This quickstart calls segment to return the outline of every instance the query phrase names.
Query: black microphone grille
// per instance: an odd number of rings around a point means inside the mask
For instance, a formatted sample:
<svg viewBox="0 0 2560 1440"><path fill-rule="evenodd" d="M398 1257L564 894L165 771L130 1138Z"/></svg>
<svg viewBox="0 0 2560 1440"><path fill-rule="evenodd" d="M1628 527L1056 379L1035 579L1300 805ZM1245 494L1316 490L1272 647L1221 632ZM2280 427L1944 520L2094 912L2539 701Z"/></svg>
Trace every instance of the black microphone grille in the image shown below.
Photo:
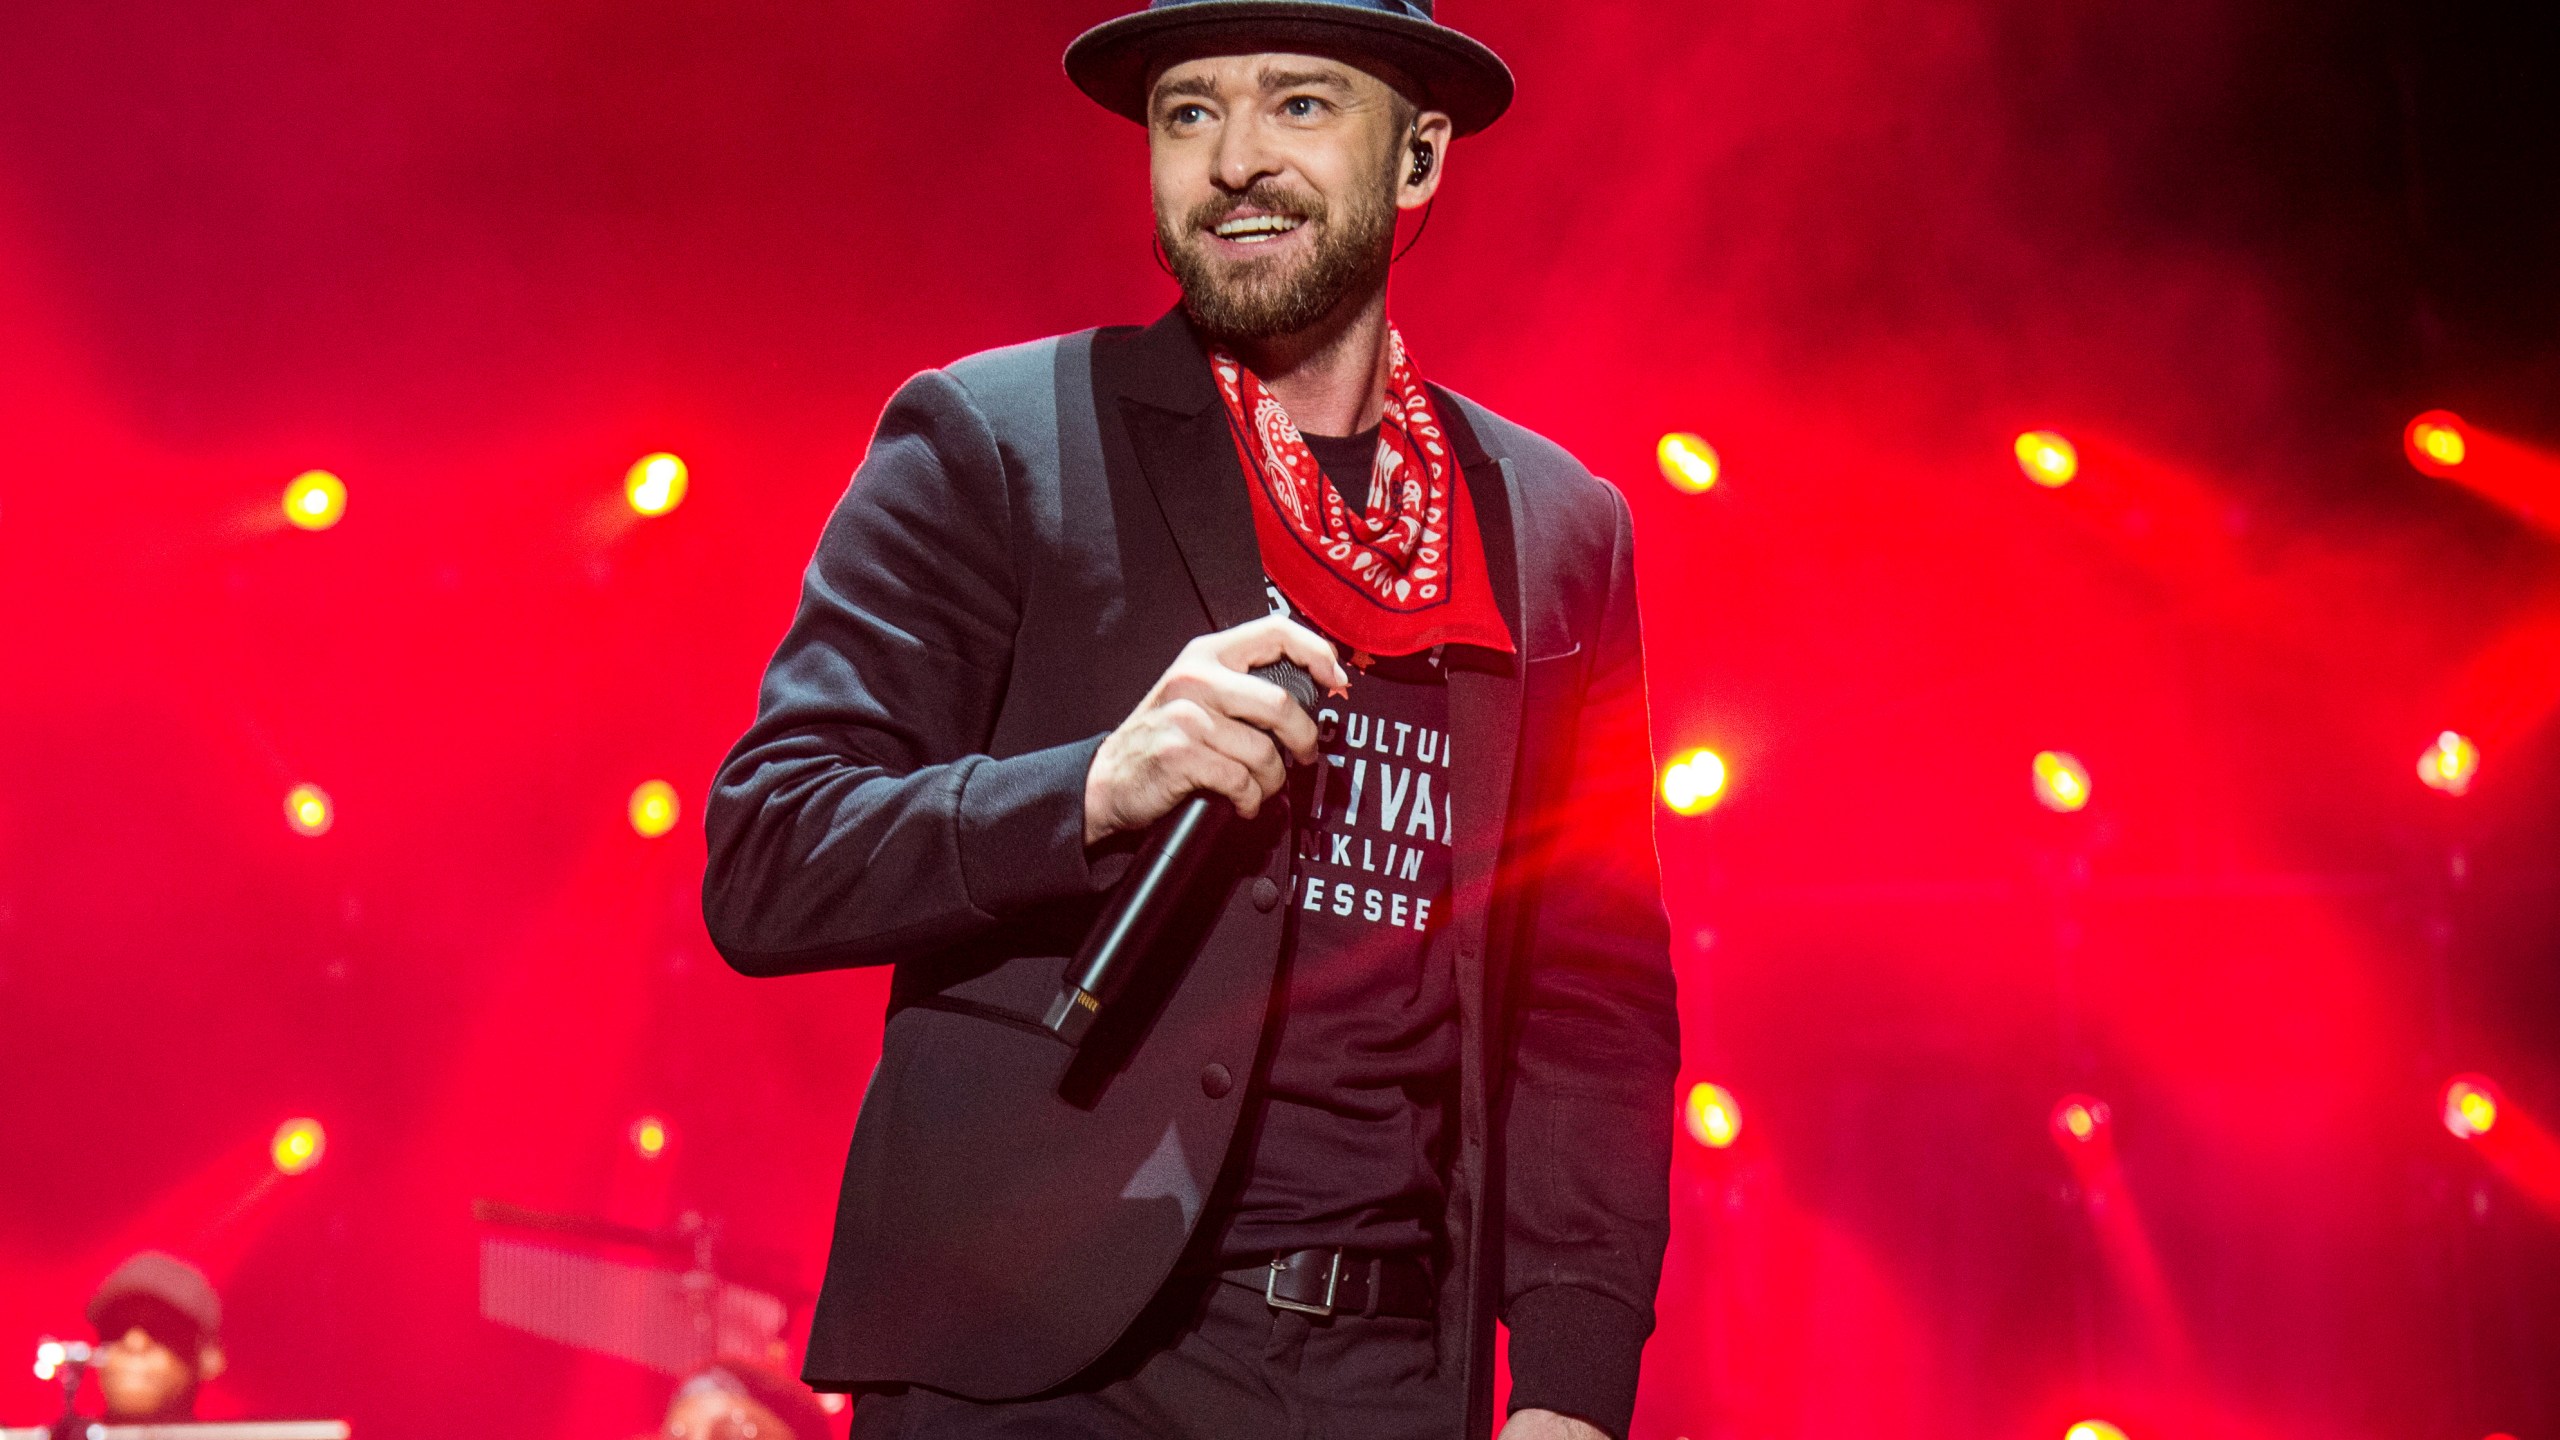
<svg viewBox="0 0 2560 1440"><path fill-rule="evenodd" d="M1254 676L1279 686L1311 717L1315 712L1317 687L1310 673L1292 661L1283 659L1255 668L1251 672Z"/></svg>

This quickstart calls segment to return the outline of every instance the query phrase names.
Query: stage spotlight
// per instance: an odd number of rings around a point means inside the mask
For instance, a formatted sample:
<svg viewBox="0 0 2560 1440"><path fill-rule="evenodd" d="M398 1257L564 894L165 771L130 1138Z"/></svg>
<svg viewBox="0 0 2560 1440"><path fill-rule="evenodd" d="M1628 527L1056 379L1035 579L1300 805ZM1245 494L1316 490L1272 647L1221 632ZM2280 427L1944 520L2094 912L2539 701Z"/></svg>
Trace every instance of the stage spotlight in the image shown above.
<svg viewBox="0 0 2560 1440"><path fill-rule="evenodd" d="M2066 438L2055 432L2038 430L2021 434L2014 443L2016 459L2025 475L2036 484L2050 488L2058 488L2069 483L2076 475L2079 461L2075 447Z"/></svg>
<svg viewBox="0 0 2560 1440"><path fill-rule="evenodd" d="M644 1116L634 1122L630 1128L630 1141L636 1153L644 1160L656 1160L666 1151L670 1137L666 1123L655 1116Z"/></svg>
<svg viewBox="0 0 2560 1440"><path fill-rule="evenodd" d="M1686 1100L1684 1119L1688 1134L1699 1144L1710 1149L1724 1150L1735 1143L1742 1122L1737 1101L1725 1087L1710 1082L1692 1085Z"/></svg>
<svg viewBox="0 0 2560 1440"><path fill-rule="evenodd" d="M2421 472L2439 478L2448 477L2468 459L2470 447L2466 427L2459 417L2447 410L2432 410L2413 419L2404 432L2404 448L2413 466Z"/></svg>
<svg viewBox="0 0 2560 1440"><path fill-rule="evenodd" d="M1694 816L1712 809L1719 803L1727 787L1728 775L1724 762L1711 750L1694 749L1675 759L1663 772L1660 789L1663 800L1676 814Z"/></svg>
<svg viewBox="0 0 2560 1440"><path fill-rule="evenodd" d="M2126 1434L2118 1427L2106 1421L2092 1419L2076 1423L2067 1430L2064 1440L2127 1440Z"/></svg>
<svg viewBox="0 0 2560 1440"><path fill-rule="evenodd" d="M670 512L683 501L688 487L689 471L684 461L672 454L660 452L645 456L631 466L626 476L626 497L632 509L643 516L659 516Z"/></svg>
<svg viewBox="0 0 2560 1440"><path fill-rule="evenodd" d="M2051 1125L2057 1141L2068 1146L2086 1145L2096 1141L2111 1126L2112 1114L2105 1102L2086 1095L2074 1094L2059 1100L2051 1116Z"/></svg>
<svg viewBox="0 0 2560 1440"><path fill-rule="evenodd" d="M2417 765L2418 777L2429 787L2451 795L2463 795L2467 792L2478 769L2479 753L2476 745L2470 738L2448 729L2420 756Z"/></svg>
<svg viewBox="0 0 2560 1440"><path fill-rule="evenodd" d="M283 511L289 523L298 528L315 532L331 528L342 518L346 501L346 488L337 476L325 470L311 470L297 477L284 490Z"/></svg>
<svg viewBox="0 0 2560 1440"><path fill-rule="evenodd" d="M677 824L681 811L678 794L672 785L662 780L652 779L641 784L631 793L628 804L629 823L642 838L656 839L668 834Z"/></svg>
<svg viewBox="0 0 2560 1440"><path fill-rule="evenodd" d="M2044 751L2035 756L2032 764L2033 786L2039 802L2056 813L2075 813L2085 807L2091 796L2090 776L2081 762L2066 752Z"/></svg>
<svg viewBox="0 0 2560 1440"><path fill-rule="evenodd" d="M306 1173L319 1163L325 1151L326 1139L324 1130L318 1121L308 1118L294 1118L283 1123L275 1133L271 1146L271 1156L276 1169L283 1175L296 1176Z"/></svg>
<svg viewBox="0 0 2560 1440"><path fill-rule="evenodd" d="M33 1371L34 1377L40 1381L51 1381L71 1357L71 1349L63 1342L48 1337L38 1344Z"/></svg>
<svg viewBox="0 0 2560 1440"><path fill-rule="evenodd" d="M2458 1139L2472 1140L2488 1134L2499 1121L2500 1105L2494 1087L2485 1077L2474 1075L2456 1078L2447 1085L2443 1098L2443 1119L2447 1129Z"/></svg>
<svg viewBox="0 0 2560 1440"><path fill-rule="evenodd" d="M283 804L289 825L297 833L306 837L317 837L327 833L334 824L334 806L329 796L316 785L306 783L293 786Z"/></svg>
<svg viewBox="0 0 2560 1440"><path fill-rule="evenodd" d="M1676 432L1664 436L1657 446L1657 458L1663 477L1675 488L1689 494L1703 493L1713 488L1720 478L1721 466L1719 455L1704 439L1694 433Z"/></svg>

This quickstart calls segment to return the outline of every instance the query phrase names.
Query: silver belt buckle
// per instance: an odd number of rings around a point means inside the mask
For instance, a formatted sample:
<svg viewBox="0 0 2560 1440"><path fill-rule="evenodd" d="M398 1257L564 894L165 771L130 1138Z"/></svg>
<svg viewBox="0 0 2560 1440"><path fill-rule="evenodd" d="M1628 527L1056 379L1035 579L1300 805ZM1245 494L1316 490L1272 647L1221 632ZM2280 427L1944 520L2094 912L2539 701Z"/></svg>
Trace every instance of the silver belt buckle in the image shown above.
<svg viewBox="0 0 2560 1440"><path fill-rule="evenodd" d="M1337 1248L1332 1250L1323 1303L1309 1304L1281 1297L1276 1294L1276 1282L1282 1271L1282 1257L1275 1257L1270 1265L1265 1288L1266 1303L1272 1308L1297 1312L1320 1318L1331 1318L1336 1312L1334 1303L1341 1271L1342 1251Z"/></svg>

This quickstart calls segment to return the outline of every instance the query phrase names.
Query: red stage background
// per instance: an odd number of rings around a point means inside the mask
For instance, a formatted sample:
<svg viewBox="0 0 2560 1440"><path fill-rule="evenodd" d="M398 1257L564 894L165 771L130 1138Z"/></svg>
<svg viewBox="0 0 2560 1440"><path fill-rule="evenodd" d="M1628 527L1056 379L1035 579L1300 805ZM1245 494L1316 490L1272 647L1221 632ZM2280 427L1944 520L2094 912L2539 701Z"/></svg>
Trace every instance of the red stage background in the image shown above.
<svg viewBox="0 0 2560 1440"><path fill-rule="evenodd" d="M1646 1438L2058 1437L2100 1415L2134 1438L2560 1434L2560 1221L2438 1120L2450 1075L2494 1074L2517 1121L2558 1116L2560 570L2549 531L2409 468L2401 426L2434 404L2525 447L2560 448L2560 214L2550 18L2402 4L1809 0L1563 5L1454 0L1444 11L1516 64L1519 108L1453 156L1447 195L1393 302L1428 374L1560 440L1628 490L1638 519L1658 749L1716 748L1734 777L1720 809L1662 820L1690 1073L1740 1098L1741 1142L1680 1151L1674 1244L1636 1430ZM232 1311L222 1414L348 1415L363 1437L620 1437L652 1426L664 1385L476 1317L473 1197L658 1224L695 1209L816 1278L845 1138L878 1041L881 975L745 982L709 951L696 911L701 797L793 604L798 571L896 383L976 348L1161 313L1172 293L1149 259L1141 134L1075 95L1056 56L1111 0L31 3L0 19L0 773L0 1421L47 1413L23 1360L126 1250L166 1244L213 1267ZM2074 1166L2046 1122L2067 1092L2108 1102L2117 1164ZM646 522L622 504L624 468L659 449L691 464L691 498ZM281 487L314 466L345 477L345 523L313 535L282 524ZM1719 448L1724 482L1690 497L1658 477L1655 440L1685 429ZM2028 761L2047 748L2086 762L2094 798L2076 815L2037 806ZM2078 444L2080 479L2051 491L2021 477L2011 439L2041 427ZM2424 789L2411 765L2449 727L2482 748L2470 795ZM316 1171L263 1182L267 1137L295 1114L328 1127ZM647 778L673 781L686 813L672 837L640 839L623 808ZM334 798L328 835L293 834L279 807L300 782ZM674 1135L652 1163L626 1137L644 1113Z"/></svg>

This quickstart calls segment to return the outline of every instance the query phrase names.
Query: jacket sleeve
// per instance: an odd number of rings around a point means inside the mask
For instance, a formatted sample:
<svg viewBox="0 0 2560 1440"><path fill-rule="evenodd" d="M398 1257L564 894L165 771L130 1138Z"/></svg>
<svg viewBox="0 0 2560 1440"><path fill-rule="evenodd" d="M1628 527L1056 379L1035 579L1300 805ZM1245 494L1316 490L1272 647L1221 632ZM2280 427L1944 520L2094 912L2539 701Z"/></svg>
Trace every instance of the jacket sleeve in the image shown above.
<svg viewBox="0 0 2560 1440"><path fill-rule="evenodd" d="M869 452L823 532L794 621L764 676L756 721L720 767L707 808L706 925L716 946L737 970L759 976L893 962L965 939L1021 907L1095 889L1083 846L1085 776L1101 737L998 760L985 755L1010 667L1019 611L1013 506L1004 456L989 423L958 380L930 371L905 384L887 407Z"/></svg>
<svg viewBox="0 0 2560 1440"><path fill-rule="evenodd" d="M1652 828L1653 782L1628 511L1615 490L1610 580L1563 781L1533 823L1526 855L1537 888L1515 1000L1510 1097L1504 1130L1505 1268L1502 1315L1510 1331L1511 1409L1544 1408L1587 1421L1618 1437L1627 1434L1669 1226L1668 1176L1679 1041L1668 931Z"/></svg>

